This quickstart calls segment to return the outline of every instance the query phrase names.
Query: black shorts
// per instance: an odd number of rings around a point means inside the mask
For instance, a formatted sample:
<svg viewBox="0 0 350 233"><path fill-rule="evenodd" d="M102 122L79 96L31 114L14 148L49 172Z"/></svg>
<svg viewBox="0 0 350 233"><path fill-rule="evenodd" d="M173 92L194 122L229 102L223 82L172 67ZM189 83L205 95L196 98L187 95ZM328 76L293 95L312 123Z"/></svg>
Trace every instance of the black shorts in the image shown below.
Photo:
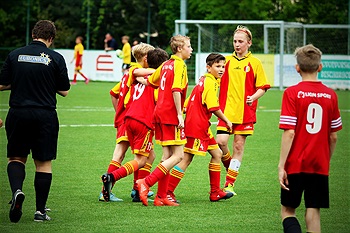
<svg viewBox="0 0 350 233"><path fill-rule="evenodd" d="M36 108L10 108L5 123L8 142L7 149L7 157L27 157L32 151L32 158L41 161L48 161L56 159L57 149L57 145L59 126L56 110Z"/></svg>
<svg viewBox="0 0 350 233"><path fill-rule="evenodd" d="M122 69L129 69L130 68L130 64L123 63L122 65Z"/></svg>
<svg viewBox="0 0 350 233"><path fill-rule="evenodd" d="M288 191L281 188L281 205L288 207L297 208L301 202L303 192L304 194L304 200L306 208L329 208L329 189L328 176L324 175L314 174L300 173L302 174L292 174L287 176L289 183L288 187L290 190Z"/></svg>

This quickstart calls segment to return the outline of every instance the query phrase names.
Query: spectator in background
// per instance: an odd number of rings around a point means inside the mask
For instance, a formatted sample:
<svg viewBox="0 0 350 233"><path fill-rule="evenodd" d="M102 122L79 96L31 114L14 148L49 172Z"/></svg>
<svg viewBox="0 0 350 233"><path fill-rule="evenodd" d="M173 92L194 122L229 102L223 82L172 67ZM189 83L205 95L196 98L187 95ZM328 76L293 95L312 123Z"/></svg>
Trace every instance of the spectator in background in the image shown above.
<svg viewBox="0 0 350 233"><path fill-rule="evenodd" d="M106 33L104 43L105 51L113 51L117 49L118 47L116 40L114 39L110 33Z"/></svg>
<svg viewBox="0 0 350 233"><path fill-rule="evenodd" d="M140 42L138 38L134 38L131 49L131 54L135 46L139 44ZM130 64L131 66L135 64L136 62L137 64L136 58L135 60L134 56L131 56L131 63Z"/></svg>

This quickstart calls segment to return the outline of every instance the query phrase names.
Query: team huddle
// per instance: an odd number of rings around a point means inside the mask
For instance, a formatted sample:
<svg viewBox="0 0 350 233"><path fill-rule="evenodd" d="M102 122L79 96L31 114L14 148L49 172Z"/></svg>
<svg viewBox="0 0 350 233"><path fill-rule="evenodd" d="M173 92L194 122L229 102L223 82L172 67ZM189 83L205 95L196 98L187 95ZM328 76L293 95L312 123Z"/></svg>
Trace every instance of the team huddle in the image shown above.
<svg viewBox="0 0 350 233"><path fill-rule="evenodd" d="M252 34L246 26L238 26L233 34L233 54L225 57L217 53L210 53L206 59L207 73L203 74L187 99L188 76L185 60L190 59L193 50L188 36L175 35L170 39L171 57L163 50L144 43L134 46L132 53L136 61L124 74L121 80L110 92L115 112L116 144L112 159L105 174L101 176L103 184L99 200L109 202L123 201L111 192L117 181L133 173L134 177L132 200L147 205L154 193L149 189L158 182L158 188L153 201L154 206L179 206L175 191L195 155L204 155L209 152L211 159L208 166L210 190L209 200L214 202L235 196L234 185L240 170L246 138L253 134L258 100L270 88L261 61L251 54L249 49L252 44ZM32 30L33 42L29 45L11 52L6 59L0 74L0 91L11 90L9 103L10 107L5 121L7 140L7 172L12 195L9 217L11 222L18 222L21 218L25 195L22 189L26 174L27 157L31 153L36 167L34 182L36 201L35 221L40 222L52 220L46 213L51 210L46 206L52 179L52 160L56 160L59 125L56 110L56 94L67 97L70 87L66 65L63 56L49 49L56 35L56 28L53 22L46 20L39 20ZM336 92L317 80L317 75L322 69L321 57L322 51L310 44L295 50L296 70L302 78L301 82L286 89L283 95L279 126L283 130L278 171L279 183L281 187L281 215L284 232L302 232L295 214L303 196L306 208L305 219L307 232L321 232L320 208L329 208L329 165L337 140L337 131L343 129ZM81 68L81 38L76 39L76 70L73 80L74 85ZM155 158L153 138L162 146L162 157L159 164L151 171ZM210 120L213 114L219 119L215 138L210 129ZM122 164L129 146L134 155L134 159ZM222 163L227 172L223 188L220 179ZM230 135L234 135L232 156L228 144Z"/></svg>
<svg viewBox="0 0 350 233"><path fill-rule="evenodd" d="M189 37L178 35L171 38L170 45L173 55L168 59L166 52L160 49L155 49L147 44L141 44L134 47L132 53L138 63L131 67L124 75L122 79L111 91L112 101L116 111L115 124L117 131L117 141L115 151L106 173L102 175L103 187L98 200L113 201L121 201L111 191L116 181L130 174L134 173L133 201L148 205L148 198L154 194L150 189L158 181L158 188L153 204L157 206L179 206L174 192L184 175L185 171L193 159L194 155L205 155L207 151L211 154L211 159L208 167L210 183L210 201L217 201L230 198L236 194L233 189L242 159L245 140L247 136L253 134L257 101L270 87L260 60L254 57L249 50L252 39L251 31L243 26L238 26L234 33L235 53L227 58L217 53L211 53L206 59L207 73L202 76L186 101L186 93L188 84L187 69L184 61L190 58L192 51ZM152 141L153 134L157 143L161 145L163 150L161 161L151 174L152 164L155 158ZM217 140L210 129L210 121L212 114L218 117ZM121 166L122 161L129 146L135 155L134 159ZM220 186L221 162L227 170L227 174L224 188ZM231 134L235 134L233 156L230 155L227 143ZM237 75L239 79L230 78ZM238 71L237 66L241 67Z"/></svg>

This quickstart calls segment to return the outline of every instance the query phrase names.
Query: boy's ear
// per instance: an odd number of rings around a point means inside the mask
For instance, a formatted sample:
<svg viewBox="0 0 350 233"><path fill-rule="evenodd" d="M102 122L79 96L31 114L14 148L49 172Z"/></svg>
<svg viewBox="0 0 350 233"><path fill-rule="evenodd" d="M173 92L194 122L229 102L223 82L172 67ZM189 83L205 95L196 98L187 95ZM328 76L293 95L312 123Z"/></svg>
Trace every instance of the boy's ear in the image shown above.
<svg viewBox="0 0 350 233"><path fill-rule="evenodd" d="M320 72L321 71L323 67L322 63L321 63L318 68L317 72Z"/></svg>
<svg viewBox="0 0 350 233"><path fill-rule="evenodd" d="M295 66L296 71L299 73L300 73L300 67L297 63Z"/></svg>

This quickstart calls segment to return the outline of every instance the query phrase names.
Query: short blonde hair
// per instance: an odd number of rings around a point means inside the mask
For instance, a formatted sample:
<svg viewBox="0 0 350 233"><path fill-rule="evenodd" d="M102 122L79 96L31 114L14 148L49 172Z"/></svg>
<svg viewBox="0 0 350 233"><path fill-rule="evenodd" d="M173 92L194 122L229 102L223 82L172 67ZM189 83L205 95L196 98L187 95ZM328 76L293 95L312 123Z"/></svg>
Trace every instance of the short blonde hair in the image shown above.
<svg viewBox="0 0 350 233"><path fill-rule="evenodd" d="M153 46L146 43L140 43L132 48L132 54L136 60L137 62L141 62L143 57L146 56L149 51L154 49L154 47Z"/></svg>
<svg viewBox="0 0 350 233"><path fill-rule="evenodd" d="M128 41L129 41L129 36L125 36L127 35L124 36L120 39L124 40L124 39Z"/></svg>
<svg viewBox="0 0 350 233"><path fill-rule="evenodd" d="M233 34L234 35L238 32L242 32L246 34L248 41L252 41L252 34L250 30L249 31L248 27L242 25L238 25Z"/></svg>
<svg viewBox="0 0 350 233"><path fill-rule="evenodd" d="M302 47L297 47L294 53L294 54L301 71L309 73L317 72L320 64L321 64L321 58L322 52L317 48L311 44L309 44Z"/></svg>
<svg viewBox="0 0 350 233"><path fill-rule="evenodd" d="M187 36L180 35L176 35L172 37L171 36L170 42L170 46L173 54L177 53L179 51L176 49L181 48L185 45L185 41L191 39Z"/></svg>

